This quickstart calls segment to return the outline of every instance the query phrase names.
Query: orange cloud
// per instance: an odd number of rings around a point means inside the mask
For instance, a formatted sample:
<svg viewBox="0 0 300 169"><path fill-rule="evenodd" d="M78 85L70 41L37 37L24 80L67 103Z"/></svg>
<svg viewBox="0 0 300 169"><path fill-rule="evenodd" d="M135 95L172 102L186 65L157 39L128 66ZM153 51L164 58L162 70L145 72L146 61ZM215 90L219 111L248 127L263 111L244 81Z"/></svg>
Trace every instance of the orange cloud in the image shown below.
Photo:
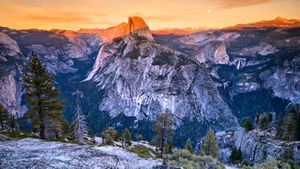
<svg viewBox="0 0 300 169"><path fill-rule="evenodd" d="M179 19L179 16L175 16L161 15L146 16L140 15L146 20L161 21L165 21Z"/></svg>
<svg viewBox="0 0 300 169"><path fill-rule="evenodd" d="M188 27L226 27L241 23L253 22L260 20L268 20L280 16L288 18L300 18L299 10L300 4L300 0L287 0L283 1L277 0L186 0L182 1L176 0L46 0L0 0L0 26L5 26L20 29L33 28L50 29L55 28L75 30L81 28L105 28L116 25L127 20L127 17L135 15L143 17L151 29L159 29L171 27L177 28ZM207 11L211 9L212 13ZM243 7L241 10L239 7Z"/></svg>
<svg viewBox="0 0 300 169"><path fill-rule="evenodd" d="M275 1L273 0L214 0L215 2L215 3L219 4L221 8L229 8L242 7L255 5L259 4L268 3L272 1Z"/></svg>
<svg viewBox="0 0 300 169"><path fill-rule="evenodd" d="M23 15L23 17L24 19L35 20L49 22L47 21L64 22L75 22L87 21L91 20L87 17L79 15L72 15L74 14L68 15L49 15L33 14L29 14L27 15Z"/></svg>

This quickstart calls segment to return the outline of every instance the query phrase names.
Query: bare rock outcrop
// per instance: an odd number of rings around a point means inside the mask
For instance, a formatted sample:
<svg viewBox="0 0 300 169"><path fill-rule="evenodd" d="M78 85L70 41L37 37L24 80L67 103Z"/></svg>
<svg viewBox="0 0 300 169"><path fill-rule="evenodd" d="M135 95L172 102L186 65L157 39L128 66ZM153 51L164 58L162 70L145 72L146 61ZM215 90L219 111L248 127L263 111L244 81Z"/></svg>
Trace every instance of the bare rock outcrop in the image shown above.
<svg viewBox="0 0 300 169"><path fill-rule="evenodd" d="M133 16L128 18L128 23L124 22L116 26L111 27L99 32L100 35L104 42L109 43L113 41L114 39L118 38L123 37L129 34L136 34L139 36L144 37L150 40L153 40L153 37L148 26L144 20L140 17L136 16Z"/></svg>
<svg viewBox="0 0 300 169"><path fill-rule="evenodd" d="M272 138L271 134L267 131L253 130L248 132L244 131L245 130L241 128L236 131L226 131L216 133L217 142L220 148L220 159L225 162L228 162L231 151L234 146L241 149L243 157L247 161L256 163L265 161L269 156L274 158L279 159L284 152L286 148L290 148L293 152L293 156L296 161L300 162L300 141L291 142L287 142L279 140Z"/></svg>

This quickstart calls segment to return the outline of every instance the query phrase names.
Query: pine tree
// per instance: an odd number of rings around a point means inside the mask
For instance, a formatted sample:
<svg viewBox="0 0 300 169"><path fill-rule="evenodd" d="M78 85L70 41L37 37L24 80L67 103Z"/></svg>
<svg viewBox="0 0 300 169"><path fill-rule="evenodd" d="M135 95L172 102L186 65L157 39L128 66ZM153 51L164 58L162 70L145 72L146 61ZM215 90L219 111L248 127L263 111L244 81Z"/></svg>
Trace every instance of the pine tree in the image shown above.
<svg viewBox="0 0 300 169"><path fill-rule="evenodd" d="M77 99L76 114L76 118L73 125L74 127L74 136L77 143L82 144L84 143L84 137L86 137L88 132L87 127L85 116L82 114L81 109L79 105L79 93L77 90L76 95L77 93Z"/></svg>
<svg viewBox="0 0 300 169"><path fill-rule="evenodd" d="M40 131L40 139L46 139L52 137L59 137L61 130L61 126L63 105L62 101L58 99L59 89L54 86L54 81L52 76L42 64L37 55L33 51L28 63L25 67L23 77L23 86L25 90L26 101L29 107L29 108L24 118L30 118L33 130Z"/></svg>
<svg viewBox="0 0 300 169"><path fill-rule="evenodd" d="M8 128L14 130L12 131L17 131L21 129L20 127L22 126L20 124L14 115L10 115L8 120L7 123Z"/></svg>
<svg viewBox="0 0 300 169"><path fill-rule="evenodd" d="M296 136L295 139L296 141L300 141L300 112L297 113L297 118L296 125L297 123L296 128L296 134L295 132Z"/></svg>
<svg viewBox="0 0 300 169"><path fill-rule="evenodd" d="M2 104L0 102L0 121L1 129L4 130L5 128L6 126L7 128L7 123L9 122L10 116L8 112Z"/></svg>
<svg viewBox="0 0 300 169"><path fill-rule="evenodd" d="M284 131L284 137L285 137L287 141L291 141L295 140L297 132L297 115L296 108L294 107L292 107L290 111L288 113L286 119Z"/></svg>
<svg viewBox="0 0 300 169"><path fill-rule="evenodd" d="M70 137L73 135L72 134L72 126L67 120L63 119L62 122L62 136L65 138L74 139Z"/></svg>
<svg viewBox="0 0 300 169"><path fill-rule="evenodd" d="M173 154L173 142L170 140L168 140L166 144L166 149L165 153L168 154Z"/></svg>
<svg viewBox="0 0 300 169"><path fill-rule="evenodd" d="M163 156L165 143L171 135L173 131L172 127L174 122L173 123L172 115L169 113L163 112L165 113L158 113L155 120L155 129L158 134L158 139L160 150L160 157L162 158Z"/></svg>
<svg viewBox="0 0 300 169"><path fill-rule="evenodd" d="M240 148L238 149L235 147L234 147L229 158L230 163L234 164L237 163L241 162L242 160L242 153Z"/></svg>
<svg viewBox="0 0 300 169"><path fill-rule="evenodd" d="M123 138L124 136L126 146L131 146L132 142L131 144L131 138L132 140L130 131L126 128L125 128L123 132Z"/></svg>
<svg viewBox="0 0 300 169"><path fill-rule="evenodd" d="M272 123L272 114L270 113L262 113L264 114L260 114L259 117L259 125L258 125L260 129L265 130L268 126L271 121Z"/></svg>
<svg viewBox="0 0 300 169"><path fill-rule="evenodd" d="M193 153L193 148L192 143L190 139L189 139L186 141L185 148L186 149L190 152L191 152L192 155Z"/></svg>
<svg viewBox="0 0 300 169"><path fill-rule="evenodd" d="M212 129L210 127L205 137L204 138L202 146L202 149L201 150L204 155L209 155L215 158L218 156L218 145L216 143L215 137Z"/></svg>
<svg viewBox="0 0 300 169"><path fill-rule="evenodd" d="M282 115L280 114L278 118L278 120L276 132L276 137L280 139L283 137L284 128L283 119Z"/></svg>
<svg viewBox="0 0 300 169"><path fill-rule="evenodd" d="M249 117L244 117L242 120L242 127L247 131L249 131L253 129L253 124L252 126L251 118Z"/></svg>

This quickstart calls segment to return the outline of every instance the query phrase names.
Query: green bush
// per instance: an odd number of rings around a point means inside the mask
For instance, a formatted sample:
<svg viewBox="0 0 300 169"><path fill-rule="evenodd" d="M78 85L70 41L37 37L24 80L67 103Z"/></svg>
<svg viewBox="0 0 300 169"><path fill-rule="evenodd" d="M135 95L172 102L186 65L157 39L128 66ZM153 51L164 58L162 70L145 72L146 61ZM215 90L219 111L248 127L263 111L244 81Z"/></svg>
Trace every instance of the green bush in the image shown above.
<svg viewBox="0 0 300 169"><path fill-rule="evenodd" d="M252 167L250 168L253 169L291 169L291 167L288 163L284 163L280 161L278 161L274 159L269 157L264 163L256 164Z"/></svg>
<svg viewBox="0 0 300 169"><path fill-rule="evenodd" d="M198 156L191 154L189 150L185 149L179 149L181 150L176 150L172 155L168 155L167 158L169 164L171 165L183 167L185 169L192 169L190 168L197 169L201 169L205 168L210 169L225 169L225 166L221 163L212 157L210 156Z"/></svg>
<svg viewBox="0 0 300 169"><path fill-rule="evenodd" d="M177 150L172 154L174 155L169 156L169 159L172 160L179 160L181 158L189 160L192 160L193 155L186 149L181 149L183 150Z"/></svg>
<svg viewBox="0 0 300 169"><path fill-rule="evenodd" d="M240 148L238 149L235 147L234 147L229 158L230 162L230 163L234 164L239 163L242 161L242 153Z"/></svg>
<svg viewBox="0 0 300 169"><path fill-rule="evenodd" d="M192 143L190 139L189 139L186 141L185 148L188 150L193 154L193 148Z"/></svg>
<svg viewBox="0 0 300 169"><path fill-rule="evenodd" d="M7 134L8 137L16 139L32 138L40 138L37 136L35 136L30 133L32 132L26 131L19 132L17 131L9 131Z"/></svg>
<svg viewBox="0 0 300 169"><path fill-rule="evenodd" d="M143 136L140 134L136 134L135 138L136 138L137 141L143 140Z"/></svg>
<svg viewBox="0 0 300 169"><path fill-rule="evenodd" d="M117 139L118 135L118 133L114 128L110 127L106 129L102 132L102 137L104 140L103 144L108 145L112 145L113 141L115 141Z"/></svg>
<svg viewBox="0 0 300 169"><path fill-rule="evenodd" d="M153 154L156 156L154 157L158 157L159 155L159 153L148 147L141 145L137 145L137 146L130 148L129 151L137 154L141 157L146 158L153 158Z"/></svg>

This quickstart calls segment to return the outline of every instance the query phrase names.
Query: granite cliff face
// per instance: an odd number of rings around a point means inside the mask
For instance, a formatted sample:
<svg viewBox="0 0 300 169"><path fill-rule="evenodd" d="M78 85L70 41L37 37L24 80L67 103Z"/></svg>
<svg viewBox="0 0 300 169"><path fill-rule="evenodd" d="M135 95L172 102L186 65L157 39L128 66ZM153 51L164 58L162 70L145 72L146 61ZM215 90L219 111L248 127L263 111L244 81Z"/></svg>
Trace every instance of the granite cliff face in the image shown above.
<svg viewBox="0 0 300 169"><path fill-rule="evenodd" d="M18 116L20 115L20 112L24 111L24 108L22 108L21 103L21 86L19 82L19 71L21 63L21 52L16 41L15 41L9 36L5 33L0 33L0 95L1 93L0 101L13 115Z"/></svg>
<svg viewBox="0 0 300 169"><path fill-rule="evenodd" d="M299 84L300 78L299 45L300 47L299 28L294 23L293 25L284 27L279 26L271 27L243 27L239 29L234 28L219 30L212 30L202 31L186 35L154 35L155 40L159 43L186 54L200 63L205 63L213 79L219 87L218 88L223 97L238 117L249 116L253 117L256 112L284 112L285 108L290 102L295 103L300 103L300 88Z"/></svg>
<svg viewBox="0 0 300 169"><path fill-rule="evenodd" d="M102 46L98 55L93 69L88 75L87 79L96 82L98 87L105 91L102 102L99 106L100 110L109 112L114 117L122 113L128 116L136 117L137 119L154 118L157 112L171 112L179 124L182 118L188 117L192 119L196 119L201 122L212 122L222 120L219 125L223 127L228 126L236 126L238 123L227 105L220 96L214 83L204 65L200 65L183 54L165 47L154 42L137 34L132 34L123 39L119 39L111 44Z"/></svg>
<svg viewBox="0 0 300 169"><path fill-rule="evenodd" d="M216 133L216 139L218 144L220 148L220 157L224 162L228 162L233 146L241 149L243 157L246 160L253 163L257 163L265 161L267 157L271 157L277 159L279 159L284 152L285 148L289 147L293 152L293 156L295 161L300 162L300 148L299 150L300 143L299 141L291 142L287 142L279 140L274 139L272 134L266 131L254 130L247 132L244 131L244 129L240 129L234 132L230 131L224 132L225 131Z"/></svg>

